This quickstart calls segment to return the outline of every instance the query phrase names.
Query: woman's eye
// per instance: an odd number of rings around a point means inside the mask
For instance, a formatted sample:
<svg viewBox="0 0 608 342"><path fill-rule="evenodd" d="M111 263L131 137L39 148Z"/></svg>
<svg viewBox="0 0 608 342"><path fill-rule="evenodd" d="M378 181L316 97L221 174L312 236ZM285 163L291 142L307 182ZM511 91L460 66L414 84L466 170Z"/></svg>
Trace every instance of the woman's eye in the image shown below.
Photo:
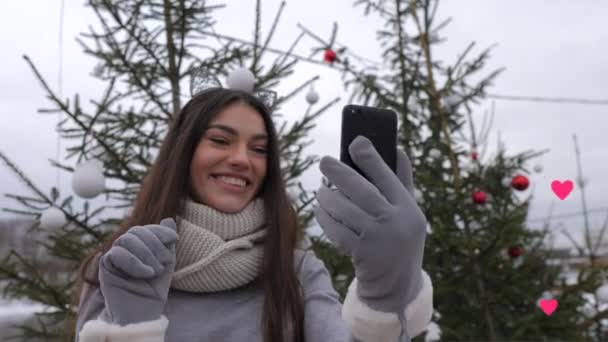
<svg viewBox="0 0 608 342"><path fill-rule="evenodd" d="M268 151L264 148L254 148L254 151L257 153L262 154L266 154L267 152Z"/></svg>
<svg viewBox="0 0 608 342"><path fill-rule="evenodd" d="M217 144L224 145L228 144L229 143L225 140L224 139L210 138L211 141Z"/></svg>

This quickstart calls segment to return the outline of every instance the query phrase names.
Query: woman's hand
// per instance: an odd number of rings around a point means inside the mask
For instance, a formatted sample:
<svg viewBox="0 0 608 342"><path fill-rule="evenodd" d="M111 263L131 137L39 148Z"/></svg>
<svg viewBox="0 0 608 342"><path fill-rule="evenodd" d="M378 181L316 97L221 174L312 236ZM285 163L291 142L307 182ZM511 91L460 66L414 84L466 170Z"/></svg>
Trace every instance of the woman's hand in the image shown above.
<svg viewBox="0 0 608 342"><path fill-rule="evenodd" d="M106 307L104 320L123 325L159 319L165 306L176 261L175 248L177 237L175 220L167 217L158 224L152 224L130 228L127 232L114 241L113 245L109 251L101 257L99 270L100 288L106 303Z"/></svg>
<svg viewBox="0 0 608 342"><path fill-rule="evenodd" d="M358 297L374 310L386 312L403 313L406 306L416 297L422 286L422 263L426 232L426 219L413 197L413 181L411 164L404 152L398 151L396 174L386 165L369 140L363 137L357 137L348 148L351 158L370 180L370 182L351 168L337 160L326 156L321 160L320 167L322 173L338 188L333 190L322 185L317 194L320 207L315 208L315 217L328 237L341 252L352 257L358 284Z"/></svg>

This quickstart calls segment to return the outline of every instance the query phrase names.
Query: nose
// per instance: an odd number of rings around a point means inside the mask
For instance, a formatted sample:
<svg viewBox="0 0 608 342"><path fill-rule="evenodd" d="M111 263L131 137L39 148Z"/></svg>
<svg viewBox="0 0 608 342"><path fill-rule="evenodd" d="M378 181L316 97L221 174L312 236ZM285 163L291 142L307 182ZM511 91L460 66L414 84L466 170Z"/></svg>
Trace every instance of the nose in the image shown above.
<svg viewBox="0 0 608 342"><path fill-rule="evenodd" d="M231 151L229 158L229 162L231 166L240 167L248 167L249 165L248 147L244 144L237 144Z"/></svg>

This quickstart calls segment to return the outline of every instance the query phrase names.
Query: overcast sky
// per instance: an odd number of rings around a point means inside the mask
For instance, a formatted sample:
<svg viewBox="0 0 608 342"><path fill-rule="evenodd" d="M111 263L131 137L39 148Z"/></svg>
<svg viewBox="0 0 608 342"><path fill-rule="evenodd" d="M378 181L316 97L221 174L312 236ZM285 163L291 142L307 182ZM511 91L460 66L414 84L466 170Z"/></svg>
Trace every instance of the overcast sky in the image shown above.
<svg viewBox="0 0 608 342"><path fill-rule="evenodd" d="M492 93L511 95L608 99L606 80L608 73L608 31L604 28L608 14L608 2L600 0L573 1L559 0L529 1L443 0L438 14L442 18L452 17L453 21L441 34L449 40L434 50L434 57L450 64L470 41L477 41L478 50L497 43L486 70L507 67L491 89ZM59 46L58 42L60 1L24 1L0 1L0 43L3 48L0 60L0 150L12 158L27 175L46 192L56 184L56 171L49 166L47 158L54 158L57 138L54 128L58 115L39 115L37 109L49 106L44 93L21 55L29 55L52 86L56 87L59 62ZM584 176L589 181L585 191L589 209L607 208L608 174L606 131L608 127L608 106L523 102L497 100L495 119L486 157L495 151L498 131L510 154L532 149L550 149L549 153L530 164L541 164L545 171L530 175L532 186L524 195L534 194L529 226L540 226L541 222L534 220L546 216L550 206L554 205L554 215L581 211L581 193L577 186L566 201L561 201L550 191L551 180L575 180L577 171L572 134L578 135ZM378 19L362 17L362 8L353 8L351 0L319 1L321 0L288 1L272 47L286 49L299 32L298 21L325 38L330 35L333 20L340 25L338 40L359 55L378 60L379 52L374 33L381 23ZM83 102L97 98L102 87L89 76L94 64L92 59L84 55L74 38L96 20L83 1L66 1L64 26L63 71L63 97L79 92ZM218 13L216 31L244 38L252 37L254 1L228 1L228 7ZM339 96L346 99L338 73L321 66L303 64L298 67L295 77L280 86L285 93L314 74L322 77L315 85L324 101ZM340 108L347 103L343 101L319 120L310 153L338 155L339 143ZM24 193L25 188L2 163L0 167L0 193ZM577 238L583 230L581 217L555 219L553 226L561 225ZM268 31L280 0L263 0L264 33ZM300 103L295 101L283 109L287 117L297 118L306 106L303 94ZM316 167L304 176L305 185L310 189L318 187L320 173ZM606 212L591 214L591 224L597 229L606 217ZM488 99L473 116L480 123L483 111L492 105ZM64 173L58 183L68 194L70 179ZM12 201L1 197L0 207L16 207Z"/></svg>

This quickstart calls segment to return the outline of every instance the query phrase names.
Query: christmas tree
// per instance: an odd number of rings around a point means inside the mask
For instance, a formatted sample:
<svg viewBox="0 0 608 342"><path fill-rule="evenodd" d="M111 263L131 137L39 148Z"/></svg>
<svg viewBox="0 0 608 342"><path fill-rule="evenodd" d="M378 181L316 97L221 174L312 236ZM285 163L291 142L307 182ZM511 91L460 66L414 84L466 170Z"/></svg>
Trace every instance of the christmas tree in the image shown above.
<svg viewBox="0 0 608 342"><path fill-rule="evenodd" d="M568 284L563 278L560 266L548 263L554 253L547 245L548 225L541 231L528 228L525 221L532 195L525 192L530 186L529 162L546 151L527 151L509 156L502 143L494 155L485 155L480 149L486 149L491 120L484 120L481 131L477 131L473 115L487 95L487 90L502 70L484 72L491 48L473 56L474 43L467 46L452 65L433 59L433 47L442 42L441 31L450 21L436 22L439 0L399 0L392 2L360 0L355 5L364 7L365 15L375 14L385 22L376 37L382 48L379 61L371 69L352 51L335 43L335 35L325 42L317 35L303 28L308 33L319 40L328 62L343 73L353 101L360 104L392 109L399 115L398 144L413 161L416 191L415 196L429 223L423 267L433 281L435 314L433 320L438 327L441 340L491 341L548 340L602 340L602 334L589 329L592 324L596 331L604 314L592 309L594 318L584 319L579 311L586 303L583 293L592 293L599 286L600 272L592 270L582 272L576 284ZM336 252L326 238L313 238L314 249L325 261L342 296L354 275L350 260Z"/></svg>
<svg viewBox="0 0 608 342"><path fill-rule="evenodd" d="M232 71L244 67L254 75L256 92L269 92L276 88L279 82L292 74L298 60L289 54L297 46L297 39L288 51L277 53L268 48L284 5L279 8L267 37L262 37L260 1L256 4L253 38L249 40L226 37L215 32L213 15L222 5L210 5L200 0L107 1L91 0L87 4L95 14L101 27L100 32L92 29L79 39L85 53L98 62L92 74L106 85L105 92L89 106L83 105L77 93L71 100L64 100L50 87L29 57L24 57L43 87L52 106L43 113L60 113L62 119L58 126L61 139L69 143L65 160L52 160L52 166L71 173L74 193L86 200L78 207L73 195L54 188L48 193L37 186L2 152L0 158L31 191L33 195L8 195L21 207L4 210L35 219L32 229L43 234L40 242L47 254L66 265L62 276L51 276L38 264L14 251L0 262L0 280L5 283L4 296L17 299L27 299L48 306L49 310L36 315L35 321L20 327L19 339L30 341L35 339L56 340L63 338L73 340L74 331L64 328L75 318L71 297L80 261L115 230L130 206L142 180L154 159L169 122L191 96L190 85L196 72L222 79ZM297 100L296 96L318 77L313 77L288 93L279 95L272 108L279 132L284 177L304 228L311 219L310 205L314 197L300 183L299 176L317 161L317 156L305 154L306 147L310 144L309 131L315 127L315 119L339 99L315 106L319 96L307 96L308 105L298 119L291 122L281 119L281 106L288 101ZM106 197L98 207L92 207L90 199Z"/></svg>

